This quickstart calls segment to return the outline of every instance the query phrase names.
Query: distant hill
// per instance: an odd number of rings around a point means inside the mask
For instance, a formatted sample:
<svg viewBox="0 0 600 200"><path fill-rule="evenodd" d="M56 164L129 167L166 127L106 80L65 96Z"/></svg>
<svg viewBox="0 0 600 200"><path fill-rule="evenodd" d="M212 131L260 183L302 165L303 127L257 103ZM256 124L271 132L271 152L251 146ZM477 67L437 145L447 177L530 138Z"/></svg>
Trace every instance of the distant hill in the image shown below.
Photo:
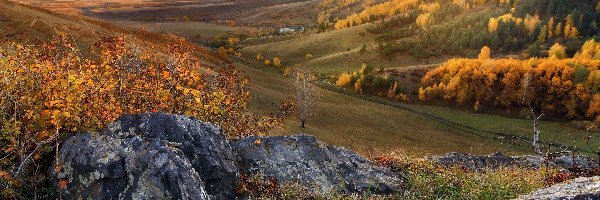
<svg viewBox="0 0 600 200"><path fill-rule="evenodd" d="M542 56L544 51L555 43L561 43L573 52L581 46L585 40L594 37L598 34L598 22L600 22L600 15L597 9L598 2L593 0L570 1L566 0L538 0L522 1L474 0L436 0L434 1L419 1L418 6L385 19L378 22L371 32L377 34L379 53L383 56L389 56L398 52L408 53L417 57L427 57L445 54L458 55L473 57L482 46L489 46L494 53L509 54L522 54L526 56ZM336 25L336 27L345 27L364 22L362 18L354 17L346 20L344 24ZM380 18L364 16L371 21Z"/></svg>
<svg viewBox="0 0 600 200"><path fill-rule="evenodd" d="M61 12L66 12L107 19L146 21L184 21L227 22L232 21L239 24L268 27L278 27L288 25L316 26L319 21L328 18L330 22L353 13L362 11L368 5L383 2L383 0L370 0L366 1L358 0L209 0L190 0L186 1L160 0L153 1L131 0L122 1L116 0L94 0L72 1L40 0L17 0L20 2Z"/></svg>
<svg viewBox="0 0 600 200"><path fill-rule="evenodd" d="M80 47L80 49L87 49L102 37L124 35L128 36L136 45L148 47L155 47L159 51L166 51L169 49L164 49L169 43L176 42L179 37L159 34L138 29L114 25L108 22L88 17L76 15L62 14L57 13L32 6L5 0L0 0L0 42L39 43L48 41L59 32L63 32L72 37ZM208 62L212 65L220 65L224 60L212 52L195 44L187 43L195 48L195 52L198 56L202 56L204 61Z"/></svg>

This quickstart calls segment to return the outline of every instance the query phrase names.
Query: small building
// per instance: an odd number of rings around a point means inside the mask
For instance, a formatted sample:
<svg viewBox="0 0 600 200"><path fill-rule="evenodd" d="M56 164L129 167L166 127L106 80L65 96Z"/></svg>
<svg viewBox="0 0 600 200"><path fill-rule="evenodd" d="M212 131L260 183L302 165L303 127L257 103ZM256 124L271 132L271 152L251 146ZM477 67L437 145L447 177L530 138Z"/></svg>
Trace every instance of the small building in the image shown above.
<svg viewBox="0 0 600 200"><path fill-rule="evenodd" d="M287 26L279 28L278 32L281 34L285 33L302 32L306 31L306 28L303 26Z"/></svg>

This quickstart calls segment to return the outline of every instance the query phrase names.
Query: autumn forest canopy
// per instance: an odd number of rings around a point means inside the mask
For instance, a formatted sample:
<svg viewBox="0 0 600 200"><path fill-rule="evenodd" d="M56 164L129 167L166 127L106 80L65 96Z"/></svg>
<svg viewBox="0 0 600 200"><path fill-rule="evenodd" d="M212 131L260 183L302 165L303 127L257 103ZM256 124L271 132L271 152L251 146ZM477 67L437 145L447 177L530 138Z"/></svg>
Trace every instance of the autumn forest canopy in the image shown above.
<svg viewBox="0 0 600 200"><path fill-rule="evenodd" d="M367 91L372 94L406 102L411 97L428 102L440 100L452 102L459 106L470 106L476 110L498 108L517 113L522 109L531 105L547 114L568 119L584 119L597 120L600 96L598 90L599 75L596 49L598 44L595 39L598 31L597 23L600 18L597 11L600 4L596 1L582 1L546 0L518 1L507 0L493 1L480 0L428 1L395 0L379 4L375 4L358 14L351 15L344 19L336 21L333 28L342 29L370 22L376 23L369 31L377 35L378 51L382 57L392 57L399 52L405 52L417 57L427 57L442 54L456 54L480 58L470 59L452 59L425 74L417 87L412 90L397 77L391 75L387 72L365 65L358 71L343 73L338 77L336 83L339 87L352 86L359 93ZM513 54L522 51L522 58L492 58Z"/></svg>
<svg viewBox="0 0 600 200"><path fill-rule="evenodd" d="M583 50L574 58L558 58L554 55L550 58L533 58L525 60L507 59L492 59L483 57L479 59L453 59L428 73L423 77L419 91L419 98L423 100L442 99L460 104L472 105L476 111L487 106L498 107L505 109L517 109L521 106L525 107L532 105L546 113L567 118L574 118L578 119L585 118L598 120L598 114L600 114L600 61L591 59L595 51ZM592 40L585 44L595 49L596 42Z"/></svg>
<svg viewBox="0 0 600 200"><path fill-rule="evenodd" d="M593 0L575 1L561 0L503 1L493 0L415 1L394 0L383 4L375 5L359 14L350 16L346 19L337 21L334 26L336 29L354 26L367 22L377 21L375 26L370 31L378 35L379 51L381 55L388 56L396 52L408 52L415 56L427 57L442 53L463 53L469 49L478 49L484 46L488 46L496 52L510 52L527 49L529 56L541 56L544 50L556 42L562 43L572 52L580 46L586 38L593 37L597 34L599 16L596 10L598 2Z"/></svg>

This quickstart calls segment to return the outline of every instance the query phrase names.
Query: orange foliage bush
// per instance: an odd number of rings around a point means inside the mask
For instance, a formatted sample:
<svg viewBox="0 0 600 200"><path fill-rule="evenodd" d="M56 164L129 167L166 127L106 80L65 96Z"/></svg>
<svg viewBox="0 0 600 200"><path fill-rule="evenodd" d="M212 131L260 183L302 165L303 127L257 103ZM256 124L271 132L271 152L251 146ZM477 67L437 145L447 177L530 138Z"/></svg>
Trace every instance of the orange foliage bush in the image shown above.
<svg viewBox="0 0 600 200"><path fill-rule="evenodd" d="M60 35L54 41L40 45L30 45L12 44L0 49L0 158L3 158L0 167L0 173L5 174L9 170L12 176L18 177L19 172L38 171L26 168L28 161L34 162L42 157L43 152L49 152L54 148L44 145L54 141L58 144L61 139L76 131L98 130L125 113L164 112L193 116L201 120L215 123L221 126L228 137L237 137L266 134L271 128L282 125L283 117L254 115L246 113L246 105L250 97L245 87L249 81L240 77L237 70L231 66L215 71L201 67L199 60L190 54L189 46L183 41L171 45L166 55L128 45L124 36L113 38L104 38L94 45L92 52L96 54L90 58L84 58L76 45L66 35ZM10 179L0 177L0 181ZM0 192L7 194L7 189Z"/></svg>
<svg viewBox="0 0 600 200"><path fill-rule="evenodd" d="M339 88L340 87L346 86L352 84L352 82L353 78L351 74L346 73L342 73L337 81L336 80L336 84Z"/></svg>

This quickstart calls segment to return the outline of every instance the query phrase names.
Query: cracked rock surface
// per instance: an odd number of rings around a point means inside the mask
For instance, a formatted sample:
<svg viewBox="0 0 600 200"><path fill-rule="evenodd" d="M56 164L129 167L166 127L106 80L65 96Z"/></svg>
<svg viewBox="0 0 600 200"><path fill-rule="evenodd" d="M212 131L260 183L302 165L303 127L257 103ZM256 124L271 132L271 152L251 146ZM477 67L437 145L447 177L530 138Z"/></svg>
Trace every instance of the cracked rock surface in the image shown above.
<svg viewBox="0 0 600 200"><path fill-rule="evenodd" d="M314 136L304 135L295 135L297 136L250 137L239 140L233 140L231 143L238 155L238 162L244 174L260 174L270 178L274 178L278 181L297 182L312 189L314 193L325 194L330 192L343 193L360 193L368 191L372 194L392 194L400 190L401 182L399 175L384 167L374 166L371 162L354 152L343 148L339 148L323 144L317 141Z"/></svg>
<svg viewBox="0 0 600 200"><path fill-rule="evenodd" d="M59 162L62 166L58 173L54 168L49 170L54 182L66 184L60 191L65 199L210 199L228 199L233 198L235 187L239 178L238 169L235 163L235 158L230 146L218 127L211 124L201 122L189 117L157 113L150 113L139 115L126 115L119 118L100 133L79 133L64 142L59 155Z"/></svg>

